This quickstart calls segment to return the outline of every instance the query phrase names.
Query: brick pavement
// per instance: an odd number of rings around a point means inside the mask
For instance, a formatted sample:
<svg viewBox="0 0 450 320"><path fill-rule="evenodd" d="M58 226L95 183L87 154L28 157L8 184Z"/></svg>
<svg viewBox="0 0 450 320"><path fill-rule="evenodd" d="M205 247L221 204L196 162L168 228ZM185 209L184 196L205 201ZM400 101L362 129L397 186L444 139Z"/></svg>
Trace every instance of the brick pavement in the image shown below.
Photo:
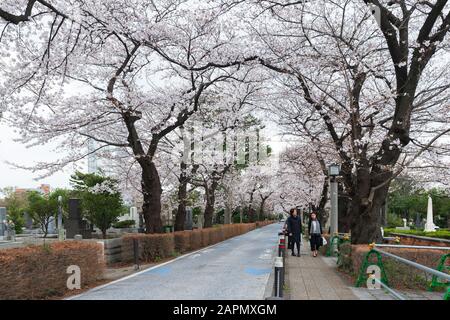
<svg viewBox="0 0 450 320"><path fill-rule="evenodd" d="M330 257L325 257L320 255L316 258L312 257L307 241L302 241L301 257L291 256L289 249L286 261L287 272L286 279L287 290L286 295L290 300L394 300L395 298L383 289L375 290L370 290L366 288L355 288L339 275L336 265L336 258ZM438 292L416 291L399 291L403 296L409 300L442 300L443 293Z"/></svg>

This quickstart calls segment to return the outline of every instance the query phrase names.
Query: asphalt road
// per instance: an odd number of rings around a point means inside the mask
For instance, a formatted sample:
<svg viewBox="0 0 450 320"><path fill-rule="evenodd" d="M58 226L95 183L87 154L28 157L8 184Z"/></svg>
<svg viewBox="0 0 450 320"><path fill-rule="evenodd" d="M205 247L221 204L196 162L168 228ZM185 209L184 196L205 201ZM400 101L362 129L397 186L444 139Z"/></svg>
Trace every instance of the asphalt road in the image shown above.
<svg viewBox="0 0 450 320"><path fill-rule="evenodd" d="M151 268L116 281L90 290L72 299L93 300L135 299L144 300L159 299L180 300L184 299L201 300L212 300L216 299L233 300L253 300L264 299L266 295L266 287L270 288L269 279L272 268L277 246L278 232L281 228L281 224L276 223L227 240L213 246L182 256L163 264Z"/></svg>

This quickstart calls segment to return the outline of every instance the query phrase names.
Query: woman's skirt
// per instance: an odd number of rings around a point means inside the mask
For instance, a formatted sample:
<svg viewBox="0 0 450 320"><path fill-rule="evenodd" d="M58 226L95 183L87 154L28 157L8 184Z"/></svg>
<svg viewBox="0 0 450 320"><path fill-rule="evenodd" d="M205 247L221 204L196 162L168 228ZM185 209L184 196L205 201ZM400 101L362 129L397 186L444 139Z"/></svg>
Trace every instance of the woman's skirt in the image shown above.
<svg viewBox="0 0 450 320"><path fill-rule="evenodd" d="M321 235L319 234L311 234L310 244L311 246L311 251L313 251L318 250L321 245Z"/></svg>

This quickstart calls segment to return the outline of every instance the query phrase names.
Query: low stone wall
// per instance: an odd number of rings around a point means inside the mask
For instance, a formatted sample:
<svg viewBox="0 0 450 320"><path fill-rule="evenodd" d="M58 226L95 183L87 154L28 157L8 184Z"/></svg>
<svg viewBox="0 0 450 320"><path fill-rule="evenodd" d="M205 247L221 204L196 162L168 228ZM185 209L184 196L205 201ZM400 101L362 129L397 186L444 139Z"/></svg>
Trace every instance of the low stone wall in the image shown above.
<svg viewBox="0 0 450 320"><path fill-rule="evenodd" d="M104 259L106 264L109 265L122 261L122 251L123 239L121 238L116 238L114 239L110 239L100 240L97 242L103 242L104 248L104 253L103 251Z"/></svg>
<svg viewBox="0 0 450 320"><path fill-rule="evenodd" d="M391 236L397 237L397 235L400 239L400 244L405 245L430 246L449 247L450 247L450 240L437 238L428 237L422 236L410 235L398 233L391 233Z"/></svg>

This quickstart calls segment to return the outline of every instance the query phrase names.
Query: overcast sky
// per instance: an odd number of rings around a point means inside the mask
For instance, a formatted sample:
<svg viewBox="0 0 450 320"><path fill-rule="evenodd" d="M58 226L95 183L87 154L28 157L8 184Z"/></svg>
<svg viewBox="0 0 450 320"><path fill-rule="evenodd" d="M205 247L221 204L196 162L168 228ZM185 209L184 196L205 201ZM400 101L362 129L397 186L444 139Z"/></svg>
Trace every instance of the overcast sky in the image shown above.
<svg viewBox="0 0 450 320"><path fill-rule="evenodd" d="M13 129L0 122L0 189L8 186L24 188L34 188L42 184L50 184L52 188L65 187L70 187L69 179L74 170L72 167L65 168L65 172L58 173L46 178L35 180L39 175L28 170L18 169L5 162L10 162L25 166L31 166L37 162L44 161L50 162L58 160L62 154L57 154L53 151L54 145L42 146L27 148L20 143L13 141L18 135ZM275 156L284 149L287 143L280 142L280 137L270 136L269 132L275 133L277 130L272 127L268 131L266 140L273 140L268 142L272 148Z"/></svg>
<svg viewBox="0 0 450 320"><path fill-rule="evenodd" d="M17 134L15 134L13 128L10 128L0 123L0 189L9 186L13 186L27 188L36 187L43 183L50 184L53 188L58 187L69 187L69 182L70 170L64 173L59 173L47 178L39 180L34 180L38 175L34 174L30 171L15 168L6 163L6 161L28 166L32 165L34 162L48 160L57 160L58 158L52 150L52 147L39 147L27 148L21 144L13 141Z"/></svg>

